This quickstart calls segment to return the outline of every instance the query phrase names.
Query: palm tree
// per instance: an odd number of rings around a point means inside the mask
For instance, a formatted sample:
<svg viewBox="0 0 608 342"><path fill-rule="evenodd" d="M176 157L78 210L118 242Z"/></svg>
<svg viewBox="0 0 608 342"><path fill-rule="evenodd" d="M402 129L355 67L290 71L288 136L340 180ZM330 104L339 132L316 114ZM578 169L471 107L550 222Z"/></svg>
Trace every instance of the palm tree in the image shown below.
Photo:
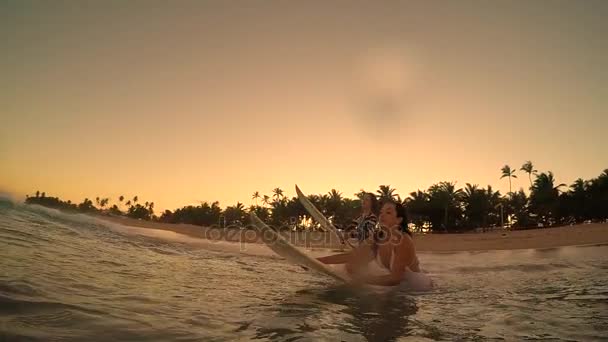
<svg viewBox="0 0 608 342"><path fill-rule="evenodd" d="M466 183L465 190L464 188L463 200L469 199L470 198L479 190L479 186L476 184L474 184Z"/></svg>
<svg viewBox="0 0 608 342"><path fill-rule="evenodd" d="M500 196L501 198L500 191L493 191L493 189L491 185L488 185L486 191L485 189L487 196L488 196L491 203L492 204L498 204L500 201Z"/></svg>
<svg viewBox="0 0 608 342"><path fill-rule="evenodd" d="M238 202L233 206L229 206L224 210L224 214L226 222L230 225L235 225L240 226L243 222L246 216L245 208L242 202Z"/></svg>
<svg viewBox="0 0 608 342"><path fill-rule="evenodd" d="M586 183L582 178L578 178L570 187L572 192L576 194L577 193L581 193L581 194L585 192L585 189Z"/></svg>
<svg viewBox="0 0 608 342"><path fill-rule="evenodd" d="M382 202L395 200L398 196L399 195L395 194L396 189L390 187L390 185L380 185L378 190L377 191L377 192L379 196L379 200Z"/></svg>
<svg viewBox="0 0 608 342"><path fill-rule="evenodd" d="M270 216L270 213L268 208L262 207L257 205L253 205L249 207L249 212L253 212L263 221L267 221Z"/></svg>
<svg viewBox="0 0 608 342"><path fill-rule="evenodd" d="M277 199L271 203L271 223L277 227L286 227L287 222L289 219L289 214L288 201L284 198L279 198L277 194Z"/></svg>
<svg viewBox="0 0 608 342"><path fill-rule="evenodd" d="M256 207L258 204L258 199L261 198L259 191L255 191L252 196L252 199L256 201Z"/></svg>
<svg viewBox="0 0 608 342"><path fill-rule="evenodd" d="M588 214L586 218L602 220L608 219L608 198L608 169L605 169L598 177L589 181L587 186L588 190L589 199Z"/></svg>
<svg viewBox="0 0 608 342"><path fill-rule="evenodd" d="M508 208L508 211L513 214L514 220L514 225L520 227L525 227L530 225L530 222L528 210L528 199L522 188L517 192L513 193L513 194L508 200L504 201Z"/></svg>
<svg viewBox="0 0 608 342"><path fill-rule="evenodd" d="M329 194L330 200L339 202L342 201L342 193L336 190L337 189L333 189L327 194Z"/></svg>
<svg viewBox="0 0 608 342"><path fill-rule="evenodd" d="M429 195L425 192L418 190L415 192L411 192L408 199L406 199L407 207L412 216L412 221L417 229L421 230L425 223L429 220L428 216L430 211L429 200Z"/></svg>
<svg viewBox="0 0 608 342"><path fill-rule="evenodd" d="M274 197L277 201L278 200L283 197L284 197L283 192L283 190L277 187L273 191L273 199Z"/></svg>
<svg viewBox="0 0 608 342"><path fill-rule="evenodd" d="M357 199L362 200L363 200L364 197L366 192L365 191L364 189L359 189L361 190L353 195L355 195Z"/></svg>
<svg viewBox="0 0 608 342"><path fill-rule="evenodd" d="M264 195L262 199L262 203L266 205L270 205L270 197L268 195Z"/></svg>
<svg viewBox="0 0 608 342"><path fill-rule="evenodd" d="M501 204L502 206L502 200L501 195L499 191L494 191L491 185L488 185L486 189L485 190L485 195L487 199L488 210L497 209ZM490 212L488 216L490 216L487 218L495 218L495 222L494 220L489 223L498 223L499 215L498 217L498 212L493 212L495 213Z"/></svg>
<svg viewBox="0 0 608 342"><path fill-rule="evenodd" d="M120 208L121 206L122 208L123 202L125 198L123 195L120 195L118 198Z"/></svg>
<svg viewBox="0 0 608 342"><path fill-rule="evenodd" d="M93 203L87 198L85 198L82 203L79 204L78 207L81 211L93 211L96 209L93 207Z"/></svg>
<svg viewBox="0 0 608 342"><path fill-rule="evenodd" d="M132 205L131 200L129 200L124 204L128 207L130 207Z"/></svg>
<svg viewBox="0 0 608 342"><path fill-rule="evenodd" d="M133 201L133 203L137 203L138 201L138 196L134 196Z"/></svg>
<svg viewBox="0 0 608 342"><path fill-rule="evenodd" d="M444 228L447 232L448 224L448 213L450 208L454 208L454 210L459 210L459 203L463 195L462 189L456 189L456 183L450 182L441 182L430 187L429 192L434 199L443 207L444 213Z"/></svg>
<svg viewBox="0 0 608 342"><path fill-rule="evenodd" d="M562 183L554 187L555 179L553 174L550 170L548 173L542 173L538 176L533 185L535 190L541 190L545 188L550 187L552 191L559 191L559 188L566 186L566 184Z"/></svg>
<svg viewBox="0 0 608 342"><path fill-rule="evenodd" d="M483 223L485 216L487 216L488 203L485 189L479 189L477 184L466 183L464 191L462 195L462 199L464 207L464 212L467 224L471 228L479 228Z"/></svg>
<svg viewBox="0 0 608 342"><path fill-rule="evenodd" d="M501 201L500 194L497 190L496 193L489 184L487 188L481 188L476 184L467 183L460 199L462 202L464 212L465 222L468 228L472 228L487 227L489 222L487 221L491 220L491 223L495 223L495 218L498 219L498 216L494 214L494 210L502 206Z"/></svg>
<svg viewBox="0 0 608 342"><path fill-rule="evenodd" d="M96 197L96 203L99 208L100 206L100 197Z"/></svg>
<svg viewBox="0 0 608 342"><path fill-rule="evenodd" d="M418 190L410 193L410 197L407 199L407 203L411 205L412 204L416 202L423 203L428 200L428 194L425 192Z"/></svg>
<svg viewBox="0 0 608 342"><path fill-rule="evenodd" d="M578 178L570 187L570 190L566 197L566 202L565 206L567 207L565 211L569 213L577 221L583 221L586 213L586 208L589 207L588 199L589 189L588 182L585 182L582 178Z"/></svg>
<svg viewBox="0 0 608 342"><path fill-rule="evenodd" d="M511 183L511 178L517 178L517 176L515 174L516 171L515 170L510 168L510 166L506 165L502 167L501 172L502 170L502 176L499 178L509 177L509 194L513 193L512 192Z"/></svg>
<svg viewBox="0 0 608 342"><path fill-rule="evenodd" d="M316 207L323 212L323 208L321 208L321 197L320 195L312 194L307 196L311 203Z"/></svg>
<svg viewBox="0 0 608 342"><path fill-rule="evenodd" d="M333 189L329 192L328 193L325 201L326 209L330 214L330 216L335 216L338 212L343 203L343 201L342 194L338 191L335 189Z"/></svg>
<svg viewBox="0 0 608 342"><path fill-rule="evenodd" d="M457 206L459 201L461 201L462 195L463 194L462 189L456 189L456 183L448 182L442 182L441 186L442 190L445 194L447 201L445 209L445 225L447 228L448 220L448 208L451 206Z"/></svg>
<svg viewBox="0 0 608 342"><path fill-rule="evenodd" d="M326 193L322 195L311 195L312 197L316 196L316 202L317 200L316 206L324 215L328 216L329 212L328 211L328 205L329 197Z"/></svg>
<svg viewBox="0 0 608 342"><path fill-rule="evenodd" d="M531 175L537 173L537 170L535 170L531 161L527 161L522 165L523 166L519 169L529 174L530 187L532 187Z"/></svg>
<svg viewBox="0 0 608 342"><path fill-rule="evenodd" d="M36 191L36 197L37 199L40 195L40 191Z"/></svg>
<svg viewBox="0 0 608 342"><path fill-rule="evenodd" d="M559 188L560 188L566 185L562 183L556 186L555 185L555 180L552 172L550 171L547 173L542 173L538 175L533 184L530 196L530 205L540 217L546 219L555 216L558 202L559 192Z"/></svg>

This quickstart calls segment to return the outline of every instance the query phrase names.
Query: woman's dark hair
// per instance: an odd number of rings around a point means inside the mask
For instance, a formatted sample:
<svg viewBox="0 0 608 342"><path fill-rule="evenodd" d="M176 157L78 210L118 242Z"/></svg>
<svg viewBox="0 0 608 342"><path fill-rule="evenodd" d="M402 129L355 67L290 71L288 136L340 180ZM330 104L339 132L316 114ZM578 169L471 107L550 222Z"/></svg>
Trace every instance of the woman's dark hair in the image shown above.
<svg viewBox="0 0 608 342"><path fill-rule="evenodd" d="M375 194L368 192L364 192L362 197L364 200L365 196L369 196L371 200L371 211L374 215L378 216L379 215L380 205L378 200Z"/></svg>

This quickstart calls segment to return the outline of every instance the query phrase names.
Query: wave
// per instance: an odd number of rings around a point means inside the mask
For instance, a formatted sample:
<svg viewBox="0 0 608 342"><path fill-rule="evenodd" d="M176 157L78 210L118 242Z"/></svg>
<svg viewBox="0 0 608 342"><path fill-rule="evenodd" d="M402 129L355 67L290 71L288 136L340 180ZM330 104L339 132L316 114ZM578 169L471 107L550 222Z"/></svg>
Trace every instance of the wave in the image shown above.
<svg viewBox="0 0 608 342"><path fill-rule="evenodd" d="M10 314L19 314L21 315L29 313L63 312L67 310L97 315L98 314L104 314L100 311L87 308L77 305L57 302L42 300L27 299L11 297L0 295L0 313L7 315Z"/></svg>
<svg viewBox="0 0 608 342"><path fill-rule="evenodd" d="M9 199L1 197L0 198L0 209L11 209L15 207L15 206L14 202Z"/></svg>
<svg viewBox="0 0 608 342"><path fill-rule="evenodd" d="M15 296L13 295L32 297L43 295L30 284L25 282L0 282L0 299L2 294L6 295L10 295Z"/></svg>

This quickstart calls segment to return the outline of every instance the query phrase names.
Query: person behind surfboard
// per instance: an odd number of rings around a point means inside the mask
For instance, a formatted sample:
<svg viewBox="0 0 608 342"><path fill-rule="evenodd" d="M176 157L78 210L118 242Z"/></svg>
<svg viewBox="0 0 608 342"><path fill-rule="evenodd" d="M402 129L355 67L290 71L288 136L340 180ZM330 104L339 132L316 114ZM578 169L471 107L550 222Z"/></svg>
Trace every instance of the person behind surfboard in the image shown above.
<svg viewBox="0 0 608 342"><path fill-rule="evenodd" d="M377 217L379 206L376 196L372 193L364 192L361 201L361 215L353 220L348 230L349 234L349 237L354 237L360 245L365 240L374 235L378 220ZM346 243L343 239L342 244ZM356 247L349 243L352 247Z"/></svg>
<svg viewBox="0 0 608 342"><path fill-rule="evenodd" d="M379 219L381 228L375 235L373 239L366 240L354 250L350 252L318 258L320 262L327 264L346 264L346 269L356 282L363 282L368 284L390 286L397 285L406 277L407 273L420 272L420 267L412 237L407 226L407 217L405 209L401 203L393 202L387 202L382 205ZM384 275L369 275L369 269L384 270Z"/></svg>

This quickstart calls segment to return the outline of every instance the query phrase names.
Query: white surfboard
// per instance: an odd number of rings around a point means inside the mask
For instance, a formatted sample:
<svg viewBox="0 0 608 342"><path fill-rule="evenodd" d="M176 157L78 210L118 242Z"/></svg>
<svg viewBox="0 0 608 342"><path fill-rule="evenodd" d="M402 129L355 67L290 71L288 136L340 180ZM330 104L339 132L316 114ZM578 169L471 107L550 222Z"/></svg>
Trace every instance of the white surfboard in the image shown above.
<svg viewBox="0 0 608 342"><path fill-rule="evenodd" d="M314 220L318 222L324 229L333 233L337 236L340 241L346 241L345 237L341 234L335 226L319 211L314 205L304 194L296 184L295 186L296 192L299 200L304 207ZM354 246L347 244L351 249Z"/></svg>
<svg viewBox="0 0 608 342"><path fill-rule="evenodd" d="M342 282L348 282L348 277L340 273L311 257L299 249L292 245L277 232L268 226L255 215L252 211L250 215L252 222L261 235L261 239L267 246L277 254L291 262L305 267L316 272Z"/></svg>

